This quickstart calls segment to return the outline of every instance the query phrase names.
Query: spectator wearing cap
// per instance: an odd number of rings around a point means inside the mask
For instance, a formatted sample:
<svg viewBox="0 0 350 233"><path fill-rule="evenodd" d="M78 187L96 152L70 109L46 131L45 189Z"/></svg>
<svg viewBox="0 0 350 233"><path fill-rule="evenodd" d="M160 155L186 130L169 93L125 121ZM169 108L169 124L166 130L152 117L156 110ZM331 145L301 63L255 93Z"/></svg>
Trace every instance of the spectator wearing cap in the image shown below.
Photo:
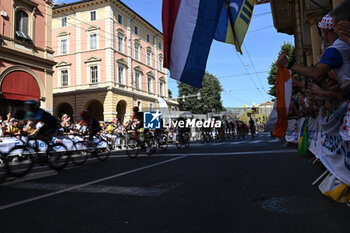
<svg viewBox="0 0 350 233"><path fill-rule="evenodd" d="M6 129L6 134L15 136L16 135L20 135L20 132L19 123L17 119L11 118L10 121L10 123L7 130Z"/></svg>
<svg viewBox="0 0 350 233"><path fill-rule="evenodd" d="M307 67L296 65L292 63L288 63L287 59L285 54L281 54L278 61L282 66L287 67L294 72L298 73L302 75L310 78L314 80L321 80L325 78L330 71L333 71L335 77L339 83L343 83L347 80L350 80L350 46L343 41L339 39L334 29L333 20L331 16L327 14L318 25L321 30L323 39L332 45L324 51L321 59L318 64L314 67Z"/></svg>
<svg viewBox="0 0 350 233"><path fill-rule="evenodd" d="M341 3L333 10L329 14L333 17L335 26L335 30L341 40L345 42L349 45L350 45L350 0L346 0Z"/></svg>

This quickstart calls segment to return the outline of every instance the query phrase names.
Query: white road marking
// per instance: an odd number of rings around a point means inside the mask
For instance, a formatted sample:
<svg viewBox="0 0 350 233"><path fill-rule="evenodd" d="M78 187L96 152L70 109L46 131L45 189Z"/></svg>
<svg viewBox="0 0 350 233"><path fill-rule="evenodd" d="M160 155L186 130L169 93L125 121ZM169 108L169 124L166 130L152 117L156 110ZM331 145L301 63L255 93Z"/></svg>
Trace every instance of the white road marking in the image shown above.
<svg viewBox="0 0 350 233"><path fill-rule="evenodd" d="M187 155L185 156L217 156L222 155L226 156L227 155L250 155L261 154L268 153L266 154L286 153L290 153L297 152L297 150L293 149L289 150L272 150L258 151L238 152L224 152L220 153L214 152L210 153L185 153L187 154L181 153L180 149L179 152L180 153L173 153L159 154L155 154L150 157L168 157ZM126 155L112 155L114 156L110 156L110 158L118 158L129 157ZM139 157L149 157L148 155L139 155Z"/></svg>
<svg viewBox="0 0 350 233"><path fill-rule="evenodd" d="M190 144L190 147L198 147L208 145L210 144Z"/></svg>
<svg viewBox="0 0 350 233"><path fill-rule="evenodd" d="M255 144L263 142L265 140L255 140L257 141L252 141L248 143L250 144Z"/></svg>
<svg viewBox="0 0 350 233"><path fill-rule="evenodd" d="M172 185L168 187L129 187L115 186L95 185L91 185L87 187L83 187L76 189L72 190L72 192L91 193L95 194L97 193L101 193L119 195L145 196L155 197L163 194L164 193L181 185L182 184L175 184L177 185ZM19 184L11 185L11 188L24 189L42 190L53 191L57 191L74 187L76 185L70 184L63 184L41 183L34 183L26 182Z"/></svg>
<svg viewBox="0 0 350 233"><path fill-rule="evenodd" d="M54 196L63 193L67 192L81 188L91 185L109 180L126 175L140 171L165 164L181 159L187 157L187 155L183 155L172 159L167 160L157 163L142 167L128 171L103 178L95 180L82 184L56 191L41 195L31 198L16 202L11 203L6 205L0 206L0 211L3 210L22 205L35 201Z"/></svg>
<svg viewBox="0 0 350 233"><path fill-rule="evenodd" d="M290 150L274 150L258 151L240 152L231 152L213 153L187 153L184 155L189 156L219 156L240 155L247 155L266 154L278 154L293 153L298 151L296 149L292 149ZM181 154L172 154L168 153L170 154L158 154L158 156L177 156Z"/></svg>
<svg viewBox="0 0 350 233"><path fill-rule="evenodd" d="M244 141L236 141L238 142L234 142L228 143L231 145L235 145L244 143Z"/></svg>
<svg viewBox="0 0 350 233"><path fill-rule="evenodd" d="M217 143L211 144L215 146L227 144L229 143L226 142L219 142L221 143Z"/></svg>
<svg viewBox="0 0 350 233"><path fill-rule="evenodd" d="M282 142L281 141L280 139L272 139L274 140L269 140L268 143L278 142Z"/></svg>

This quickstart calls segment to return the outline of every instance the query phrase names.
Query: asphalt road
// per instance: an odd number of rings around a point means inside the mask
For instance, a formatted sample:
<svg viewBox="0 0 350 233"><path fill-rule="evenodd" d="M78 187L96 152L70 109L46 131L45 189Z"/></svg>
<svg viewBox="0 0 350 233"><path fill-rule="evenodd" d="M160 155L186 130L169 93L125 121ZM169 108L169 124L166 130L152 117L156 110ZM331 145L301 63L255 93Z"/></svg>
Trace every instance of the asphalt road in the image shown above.
<svg viewBox="0 0 350 233"><path fill-rule="evenodd" d="M191 144L190 148L178 150L172 146L165 152L160 152L150 157L142 156L136 159L129 159L121 152L115 152L108 161L102 162L92 159L81 167L70 166L59 174L44 167L35 167L34 172L22 179L5 182L0 188L0 232L45 232L56 233L84 232L173 233L182 232L186 233L251 232L285 233L306 232L349 232L350 209L344 204L338 204L324 197L312 183L322 172L322 166L309 163L310 157L305 158L298 155L294 149L283 149L283 142L262 134L255 138L240 142L201 144L197 143Z"/></svg>

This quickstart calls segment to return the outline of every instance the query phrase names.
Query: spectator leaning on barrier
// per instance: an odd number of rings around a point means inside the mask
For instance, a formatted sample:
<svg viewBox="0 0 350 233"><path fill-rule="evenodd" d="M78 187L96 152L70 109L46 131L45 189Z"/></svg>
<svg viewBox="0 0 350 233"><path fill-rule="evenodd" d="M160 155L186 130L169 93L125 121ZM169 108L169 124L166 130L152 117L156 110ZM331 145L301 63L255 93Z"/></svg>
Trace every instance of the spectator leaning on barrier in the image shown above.
<svg viewBox="0 0 350 233"><path fill-rule="evenodd" d="M11 135L20 135L20 132L19 123L17 119L12 118L11 120L10 118L10 123L7 130L6 129L6 134Z"/></svg>
<svg viewBox="0 0 350 233"><path fill-rule="evenodd" d="M307 99L304 103L308 105L309 110L308 113L312 118L316 118L321 108L323 117L332 113L336 119L333 121L327 121L328 126L324 125L325 128L328 127L338 119L338 122L344 114L345 104L341 104L342 100L340 84L345 82L346 80L350 80L350 45L339 39L334 29L333 20L331 16L327 14L318 25L322 33L322 38L330 44L331 44L324 52L318 64L314 67L309 67L299 66L288 62L284 54L280 55L278 61L282 66L287 67L292 71L312 79L314 83L309 83L307 91ZM334 124L333 130L337 127Z"/></svg>
<svg viewBox="0 0 350 233"><path fill-rule="evenodd" d="M106 132L110 135L112 135L114 132L114 127L115 129L114 124L113 122L106 122L106 126L105 131Z"/></svg>
<svg viewBox="0 0 350 233"><path fill-rule="evenodd" d="M333 10L329 14L334 18L335 30L341 40L345 42L349 45L350 45L350 0L346 0L341 3Z"/></svg>
<svg viewBox="0 0 350 233"><path fill-rule="evenodd" d="M318 25L321 30L323 39L332 45L326 49L323 54L321 59L318 64L314 67L310 67L300 66L293 63L288 63L287 59L285 54L281 54L278 61L282 66L287 67L292 71L312 79L320 81L325 78L330 71L333 69L334 75L338 82L342 83L347 80L350 80L350 46L343 41L339 39L334 29L333 20L331 16L326 14Z"/></svg>
<svg viewBox="0 0 350 233"><path fill-rule="evenodd" d="M29 120L28 120L26 125L24 126L23 131L24 132L25 132L30 136L35 135L37 132L37 130L34 122Z"/></svg>

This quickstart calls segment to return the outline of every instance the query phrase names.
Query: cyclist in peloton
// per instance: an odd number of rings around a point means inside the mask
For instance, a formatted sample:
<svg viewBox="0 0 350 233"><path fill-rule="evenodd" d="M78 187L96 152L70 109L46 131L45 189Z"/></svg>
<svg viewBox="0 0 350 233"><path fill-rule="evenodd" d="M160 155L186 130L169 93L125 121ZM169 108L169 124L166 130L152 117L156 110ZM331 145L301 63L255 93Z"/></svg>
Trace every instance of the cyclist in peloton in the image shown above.
<svg viewBox="0 0 350 233"><path fill-rule="evenodd" d="M139 112L139 109L136 105L133 109L132 123L136 122L137 124L137 129L142 128L143 126L143 116L142 112Z"/></svg>
<svg viewBox="0 0 350 233"><path fill-rule="evenodd" d="M139 111L139 109L136 105L133 109L133 114L131 122L131 125L135 127L132 129L136 131L135 132L134 137L135 141L139 142L140 141L138 136L139 134L139 129L140 131L143 127L143 113ZM143 129L142 134L143 132L143 140L146 140L146 136L149 130L147 129ZM149 146L147 146L146 151L146 153L149 153L151 149Z"/></svg>
<svg viewBox="0 0 350 233"><path fill-rule="evenodd" d="M98 121L92 117L90 117L88 111L84 110L80 112L80 115L82 119L80 123L82 125L86 125L89 137L89 142L92 146L93 138L94 136L101 131L101 129L100 125Z"/></svg>
<svg viewBox="0 0 350 233"><path fill-rule="evenodd" d="M136 106L134 107L133 108L133 114L129 127L131 128L133 125L133 130L135 130L135 140L139 139L138 138L138 130L142 128L143 128L143 113L141 112L139 112L139 108Z"/></svg>
<svg viewBox="0 0 350 233"><path fill-rule="evenodd" d="M31 99L24 102L24 108L26 112L25 120L30 120L36 124L36 123L41 122L44 124L38 131L36 136L40 140L46 143L48 143L51 139L57 132L59 124L58 123L58 119L39 107L40 105L38 101L33 99Z"/></svg>
<svg viewBox="0 0 350 233"><path fill-rule="evenodd" d="M255 136L255 132L256 130L255 125L255 121L251 118L253 117L250 117L249 124L251 135L253 138Z"/></svg>
<svg viewBox="0 0 350 233"><path fill-rule="evenodd" d="M190 139L189 138L191 134L190 135L191 131L191 128L187 127L185 126L187 126L186 123L186 119L182 117L181 116L178 120L179 122L183 121L184 123L184 127L179 127L178 125L178 133L179 135L183 135L183 138L185 138L186 133L189 137L186 139Z"/></svg>

